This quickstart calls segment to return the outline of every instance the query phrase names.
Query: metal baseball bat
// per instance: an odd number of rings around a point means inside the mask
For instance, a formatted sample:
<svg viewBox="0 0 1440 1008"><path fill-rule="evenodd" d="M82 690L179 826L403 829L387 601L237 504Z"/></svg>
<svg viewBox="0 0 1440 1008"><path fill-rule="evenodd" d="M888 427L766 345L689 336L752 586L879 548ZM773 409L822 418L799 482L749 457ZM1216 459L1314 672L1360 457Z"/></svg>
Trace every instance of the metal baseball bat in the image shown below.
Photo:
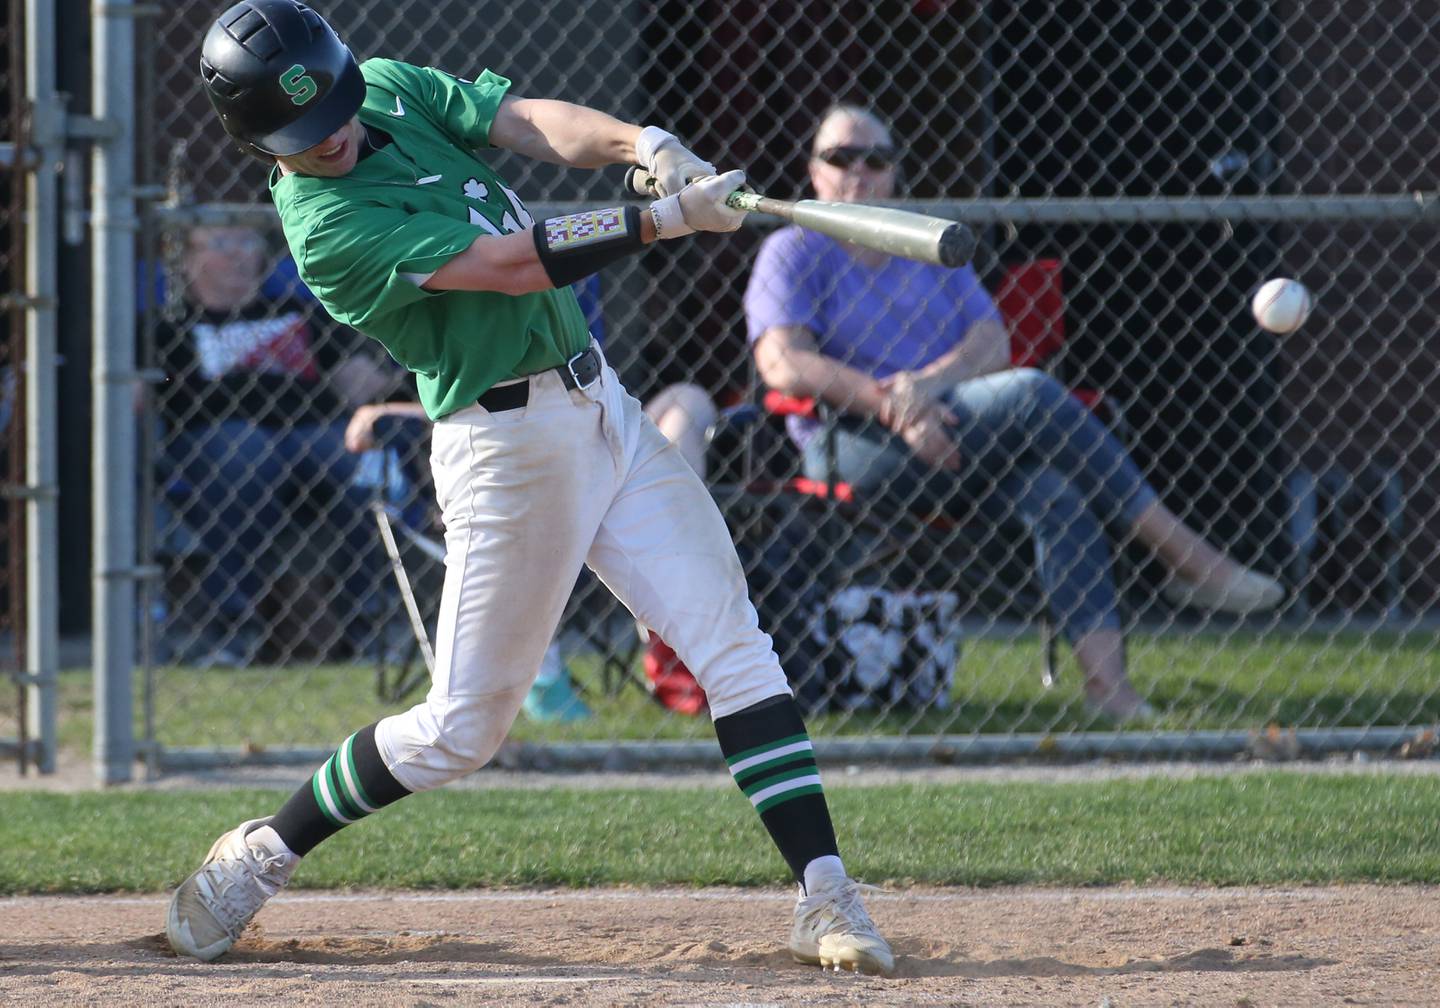
<svg viewBox="0 0 1440 1008"><path fill-rule="evenodd" d="M954 268L970 262L976 247L976 237L969 227L959 222L891 208L813 200L786 201L738 189L728 197L727 204L735 209L772 215L790 221L798 226L867 248L918 261ZM652 177L637 165L627 173L627 188L641 196L655 196Z"/></svg>

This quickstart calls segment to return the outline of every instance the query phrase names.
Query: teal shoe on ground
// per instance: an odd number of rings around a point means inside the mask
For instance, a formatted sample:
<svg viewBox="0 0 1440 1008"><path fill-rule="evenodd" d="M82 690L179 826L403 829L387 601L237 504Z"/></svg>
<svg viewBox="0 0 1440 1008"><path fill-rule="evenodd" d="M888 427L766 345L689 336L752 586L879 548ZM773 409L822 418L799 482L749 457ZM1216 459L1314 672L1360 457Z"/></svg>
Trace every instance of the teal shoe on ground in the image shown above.
<svg viewBox="0 0 1440 1008"><path fill-rule="evenodd" d="M583 720L591 716L591 711L575 691L569 671L560 656L553 644L546 654L540 674L532 686L523 704L525 715L538 722L555 723L568 723Z"/></svg>
<svg viewBox="0 0 1440 1008"><path fill-rule="evenodd" d="M523 709L527 716L538 722L565 723L580 721L591 716L591 711L575 692L568 675L548 682L537 680L532 686L523 704Z"/></svg>

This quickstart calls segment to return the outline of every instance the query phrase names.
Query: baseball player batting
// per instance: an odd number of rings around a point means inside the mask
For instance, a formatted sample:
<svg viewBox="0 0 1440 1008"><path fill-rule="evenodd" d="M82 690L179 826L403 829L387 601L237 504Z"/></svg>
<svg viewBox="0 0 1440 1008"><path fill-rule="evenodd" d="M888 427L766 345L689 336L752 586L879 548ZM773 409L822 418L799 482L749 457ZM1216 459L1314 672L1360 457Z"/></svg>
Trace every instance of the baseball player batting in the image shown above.
<svg viewBox="0 0 1440 1008"><path fill-rule="evenodd" d="M417 377L422 403L434 422L431 465L445 527L446 571L437 630L432 688L421 704L356 731L275 814L243 823L216 840L203 865L173 894L166 935L175 951L209 961L226 952L266 900L286 884L301 859L341 828L415 792L434 788L486 765L516 717L582 564L588 564L643 623L659 632L692 670L707 694L722 754L801 886L788 947L801 962L887 975L894 960L842 864L808 735L768 636L760 630L726 526L700 479L642 412L591 340L570 284L659 240L737 229L744 215L725 201L745 181L742 171L720 173L659 127L629 125L585 106L513 96L509 81L487 70L472 82L384 58L359 64L323 18L295 0L246 0L227 9L205 35L200 66L204 87L228 132L244 150L273 164L269 185L301 277L334 316L375 338ZM490 146L577 168L636 163L656 178L658 199L649 206L602 209L535 222L511 187L477 154Z"/></svg>

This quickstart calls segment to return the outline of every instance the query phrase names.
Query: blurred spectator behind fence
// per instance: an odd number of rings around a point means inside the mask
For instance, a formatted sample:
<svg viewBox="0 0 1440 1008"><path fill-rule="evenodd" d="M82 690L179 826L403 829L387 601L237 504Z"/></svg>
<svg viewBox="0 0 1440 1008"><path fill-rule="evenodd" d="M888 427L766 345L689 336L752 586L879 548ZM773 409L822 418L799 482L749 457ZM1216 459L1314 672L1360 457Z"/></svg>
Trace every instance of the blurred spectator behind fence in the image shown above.
<svg viewBox="0 0 1440 1008"><path fill-rule="evenodd" d="M957 520L1020 521L1038 541L1039 569L1054 619L1082 666L1086 699L1092 711L1121 720L1153 713L1127 677L1108 529L1122 541L1133 538L1153 550L1173 575L1166 592L1177 601L1239 613L1273 608L1284 594L1275 580L1248 570L1211 547L1161 503L1125 450L1101 422L1043 371L1010 368L1008 332L972 267L950 270L893 258L789 226L764 241L744 298L749 332L760 377L769 387L791 396L814 396L840 413L834 435L836 475L853 487L859 500ZM888 199L894 194L898 153L886 125L859 107L836 106L818 124L808 171L818 198L853 203ZM791 417L790 433L802 452L807 477L830 478L818 422ZM951 555L945 562L958 569L968 558Z"/></svg>
<svg viewBox="0 0 1440 1008"><path fill-rule="evenodd" d="M357 460L343 446L348 407L386 396L396 379L375 357L354 349L362 340L351 331L331 323L317 306L286 294L274 299L261 293L271 265L263 235L246 227L195 227L176 251L184 287L156 329L156 359L165 376L156 393L162 435L158 455L165 501L199 543L205 559L199 587L212 623L201 636L208 644L200 663L239 665L253 661L272 631L261 601L274 580L281 544L306 544L319 550L336 585L333 613L341 622L340 640L306 641L306 650L329 655L337 642L348 655L366 651L377 635L387 568L367 509L373 490L356 484ZM296 646L291 642L277 642L283 655Z"/></svg>

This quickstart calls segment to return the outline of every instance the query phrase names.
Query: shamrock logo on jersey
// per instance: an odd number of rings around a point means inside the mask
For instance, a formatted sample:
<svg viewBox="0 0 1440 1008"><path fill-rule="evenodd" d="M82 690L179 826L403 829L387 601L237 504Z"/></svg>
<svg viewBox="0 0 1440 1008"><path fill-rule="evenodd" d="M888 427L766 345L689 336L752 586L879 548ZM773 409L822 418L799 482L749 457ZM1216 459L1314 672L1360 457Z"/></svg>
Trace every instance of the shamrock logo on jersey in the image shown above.
<svg viewBox="0 0 1440 1008"><path fill-rule="evenodd" d="M517 222L516 215L509 210L504 211L499 227L486 218L477 208L471 206L468 210L469 222L493 234L516 233L534 225L534 220L514 192L503 184L499 186L520 218ZM478 179L471 177L462 186L464 195L472 200L485 201L489 196L489 187Z"/></svg>

